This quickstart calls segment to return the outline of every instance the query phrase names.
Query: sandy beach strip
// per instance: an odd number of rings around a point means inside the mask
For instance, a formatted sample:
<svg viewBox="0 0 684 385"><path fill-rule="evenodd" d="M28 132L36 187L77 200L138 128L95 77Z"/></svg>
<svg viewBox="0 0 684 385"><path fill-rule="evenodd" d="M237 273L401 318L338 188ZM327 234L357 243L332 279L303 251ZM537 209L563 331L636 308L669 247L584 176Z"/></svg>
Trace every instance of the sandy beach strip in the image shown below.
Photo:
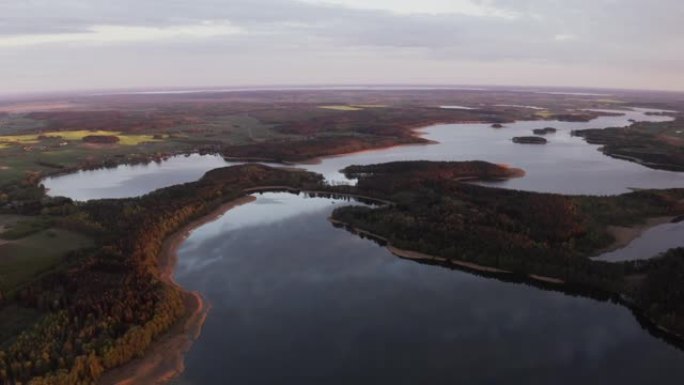
<svg viewBox="0 0 684 385"><path fill-rule="evenodd" d="M200 334L210 307L198 292L184 292L185 316L163 336L153 343L143 356L124 365L106 372L98 382L98 385L157 385L164 384L176 377L184 371L184 357ZM205 224L214 221L231 209L256 200L254 196L245 196L226 203L209 215L189 223L180 230L167 238L163 245L158 259L161 279L168 284L181 288L174 279L174 272L177 260L177 252L179 248L193 231Z"/></svg>

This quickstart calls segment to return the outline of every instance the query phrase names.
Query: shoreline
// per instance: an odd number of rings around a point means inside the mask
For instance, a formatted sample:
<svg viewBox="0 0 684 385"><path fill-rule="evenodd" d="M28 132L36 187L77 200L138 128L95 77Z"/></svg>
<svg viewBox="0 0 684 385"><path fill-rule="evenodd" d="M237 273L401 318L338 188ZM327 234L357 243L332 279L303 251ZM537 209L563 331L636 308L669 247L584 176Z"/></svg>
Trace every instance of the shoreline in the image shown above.
<svg viewBox="0 0 684 385"><path fill-rule="evenodd" d="M394 255L400 258L416 261L427 261L436 262L442 264L450 264L464 269L483 273L494 274L515 274L510 271L469 262L460 261L410 250L402 249L392 245L390 241L386 238L365 230L354 227L344 222L331 218L327 218L334 226L341 226L352 232L384 243L384 247ZM527 278L547 284L562 285L566 285L565 281L557 278L528 274Z"/></svg>
<svg viewBox="0 0 684 385"><path fill-rule="evenodd" d="M672 222L676 217L656 217L646 218L645 223L630 227L618 226L607 226L607 232L616 239L612 244L596 252L590 259L595 260L599 260L602 255L625 248L635 240L642 236L645 232L655 227Z"/></svg>
<svg viewBox="0 0 684 385"><path fill-rule="evenodd" d="M103 170L114 167L140 165L148 165L153 162L162 161L175 157L198 155L214 155L222 157L226 162L241 163L260 163L275 164L298 169L297 165L317 165L326 159L352 155L362 153L386 150L392 148L406 146L417 146L439 144L439 142L423 138L427 134L422 131L439 124L469 124L473 122L461 122L449 123L437 122L408 128L411 132L411 136L417 142L409 143L396 143L348 152L316 156L295 160L279 160L270 158L242 157L234 157L228 156L219 151L185 150L172 151L162 154L146 154L137 159L120 161L116 159L107 159L97 164L87 164L79 166L56 169L41 175L38 184L42 185L46 180L75 174L82 172ZM108 161L114 162L110 165L104 164ZM227 164L223 167L228 167L233 165ZM48 196L49 189L45 188Z"/></svg>
<svg viewBox="0 0 684 385"><path fill-rule="evenodd" d="M331 217L327 219L336 227L342 227L360 236L365 236L379 243L394 255L401 258L418 262L423 261L433 262L444 266L448 264L467 271L502 277L516 275L509 271L468 262L459 261L409 250L399 248L392 246L388 239L365 230L354 227L342 221L336 220ZM654 319L650 318L645 310L636 306L631 298L607 290L604 294L611 298L615 302L625 307L631 311L640 323L644 326L656 337L662 338L668 342L684 348L684 335L660 324ZM541 284L558 290L571 289L574 285L560 279L532 274L523 276L531 282ZM650 218L650 220L659 219L663 221L664 217ZM655 330L659 334L654 334Z"/></svg>
<svg viewBox="0 0 684 385"><path fill-rule="evenodd" d="M248 195L227 202L208 215L189 223L165 239L158 257L161 281L175 286L183 292L185 313L170 330L153 343L141 357L120 367L107 371L97 383L101 385L145 385L164 384L181 374L184 369L184 357L194 342L199 336L210 307L198 292L187 292L174 281L173 274L177 260L177 250L193 230L216 219L234 207L251 202L257 198ZM427 259L408 257L419 255L438 262L450 263L467 269L491 273L510 274L510 272L475 264L447 259L396 248L388 244L386 248L399 257L410 259ZM320 163L322 159L352 155L358 153L382 151L392 147L434 144L439 142L427 141L423 143L409 143L395 144L351 152L312 158L304 161L290 162L276 162L283 165L296 166L300 164ZM564 281L555 278L529 275L530 279L552 284L565 285ZM430 128L434 123L424 127L413 129L413 133L421 139L424 133L418 130ZM243 191L247 194L263 191L264 187ZM171 155L176 156L200 154L198 151ZM656 225L652 225L643 229L634 237L627 244L649 228ZM515 175L511 177L522 177L526 174L521 170L523 175ZM131 164L126 161L116 166ZM74 172L66 170L62 175ZM520 169L512 168L514 174ZM303 189L296 192L308 192ZM355 196L352 194L340 194L342 195ZM259 162L268 162L266 159Z"/></svg>
<svg viewBox="0 0 684 385"><path fill-rule="evenodd" d="M222 205L211 213L187 224L167 238L163 244L158 259L161 280L165 283L173 286L182 291L184 298L185 314L176 324L145 351L142 356L120 367L108 371L98 380L97 385L156 385L165 384L182 373L185 368L184 361L185 355L199 336L211 306L206 301L199 292L188 292L176 282L173 275L176 266L178 249L194 230L217 219L233 208L252 202L257 199L250 194L230 201Z"/></svg>

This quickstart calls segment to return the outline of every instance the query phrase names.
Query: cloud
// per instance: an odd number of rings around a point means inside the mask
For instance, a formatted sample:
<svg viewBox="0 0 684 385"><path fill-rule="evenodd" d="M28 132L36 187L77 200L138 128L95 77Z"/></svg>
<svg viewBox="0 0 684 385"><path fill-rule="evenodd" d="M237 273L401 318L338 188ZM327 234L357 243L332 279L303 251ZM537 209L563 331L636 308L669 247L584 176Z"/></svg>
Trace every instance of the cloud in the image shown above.
<svg viewBox="0 0 684 385"><path fill-rule="evenodd" d="M315 4L322 4L354 9L371 10L383 10L398 14L423 14L434 15L453 14L483 17L514 19L519 16L517 12L510 10L505 10L494 7L482 1L460 0L429 0L425 1L403 0L376 0L372 1L360 0L298 0L306 3Z"/></svg>
<svg viewBox="0 0 684 385"><path fill-rule="evenodd" d="M244 31L228 23L204 22L196 25L182 25L170 27L147 27L133 26L99 25L90 27L86 30L78 32L55 33L49 34L32 34L0 36L0 47L24 47L28 46L69 43L88 44L107 44L130 43L185 39L202 39L225 36L238 35Z"/></svg>
<svg viewBox="0 0 684 385"><path fill-rule="evenodd" d="M441 71L429 77L449 82L482 81L483 75L473 72L477 67L490 69L492 81L512 83L523 81L524 68L541 73L548 71L550 80L592 84L578 74L602 73L616 83L647 85L651 81L684 89L684 80L679 74L684 63L684 5L674 0L646 3L641 0L404 0L34 0L30 1L5 1L0 3L0 82L11 85L32 76L25 76L29 68L39 72L36 61L46 67L54 63L68 63L74 58L88 55L94 46L109 50L116 60L102 64L101 70L115 73L129 67L139 71L153 72L145 66L168 66L167 75L181 70L180 65L201 67L200 60L217 62L214 75L218 81L229 78L217 67L235 67L235 62L252 68L234 68L252 76L244 82L256 83L262 81L287 83L292 75L270 67L287 57L287 68L320 68L322 79L326 68L338 72L346 67L361 71L368 67L368 74L347 74L342 80L386 78L388 73L379 74L381 64L404 71L395 75L397 83L409 78L423 79L422 71ZM73 66L73 75L65 64L60 71L60 76L77 78L77 65ZM469 73L456 74L447 68L471 69ZM556 76L564 71L577 77ZM330 73L330 78L340 78L339 74ZM19 87L25 87L29 80L23 80ZM261 68L261 77L254 71ZM148 64L141 57L150 58Z"/></svg>

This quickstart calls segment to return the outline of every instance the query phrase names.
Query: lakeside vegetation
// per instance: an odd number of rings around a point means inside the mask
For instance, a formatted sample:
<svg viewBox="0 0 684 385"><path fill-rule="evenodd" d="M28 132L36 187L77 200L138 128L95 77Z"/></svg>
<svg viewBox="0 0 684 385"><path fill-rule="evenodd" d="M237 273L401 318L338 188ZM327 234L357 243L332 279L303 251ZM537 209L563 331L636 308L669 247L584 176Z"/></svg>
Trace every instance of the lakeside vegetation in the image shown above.
<svg viewBox="0 0 684 385"><path fill-rule="evenodd" d="M375 208L351 207L335 210L334 219L387 238L395 246L527 275L533 274L617 293L626 293L638 304L650 304L643 312L658 323L678 330L681 324L680 309L669 288L679 287L676 251L663 262L619 264L591 262L586 255L613 242L605 226L638 224L646 217L683 214L684 190L641 191L613 198L575 197L504 190L463 183L475 179L499 179L520 176L522 171L484 162L432 162L422 161L348 167L344 173L359 179L358 186L324 186L321 175L252 164L212 170L197 182L165 188L139 198L74 203L64 199L41 199L23 206L24 215L42 213L42 222L17 226L16 237L39 233L49 226L88 236L94 246L69 252L60 265L32 281L6 292L0 307L11 310L10 317L0 317L5 338L0 343L0 379L8 383L57 384L91 383L107 370L120 366L145 352L146 347L184 316L184 292L162 279L158 259L163 240L188 223L212 212L222 204L240 197L254 188L280 186L323 193L360 195L393 203ZM25 219L11 218L15 225ZM27 321L29 328L18 326Z"/></svg>
<svg viewBox="0 0 684 385"><path fill-rule="evenodd" d="M162 280L158 265L158 259L162 244L167 237L189 222L212 212L223 203L244 196L244 189L273 185L315 189L321 185L321 176L304 172L280 170L258 165L246 165L210 171L198 182L166 188L139 198L116 200L102 200L79 204L64 200L59 208L53 206L52 211L68 212L68 215L54 215L59 228L87 235L96 246L69 253L59 268L29 283L7 291L0 306L11 310L16 319L0 319L0 324L17 324L24 315L27 311L35 322L18 335L0 342L0 383L61 384L92 383L106 370L119 366L142 354L152 341L167 330L184 315L183 294L178 288Z"/></svg>
<svg viewBox="0 0 684 385"><path fill-rule="evenodd" d="M437 123L480 122L499 124L522 120L556 119L589 120L606 113L585 111L590 108L606 108L612 106L596 97L569 95L543 95L533 92L436 90L348 91L303 90L289 91L206 93L170 95L105 95L86 97L72 96L66 103L62 100L0 105L0 187L51 175L79 170L158 160L173 155L199 152L220 154L228 158L261 159L282 162L295 162L328 155L414 143L426 143L413 133L412 129ZM538 110L505 104L513 97L523 105L542 106L547 115L538 115ZM473 110L440 109L441 105L473 105Z"/></svg>
<svg viewBox="0 0 684 385"><path fill-rule="evenodd" d="M664 256L647 261L616 263L593 261L590 257L615 242L609 226L635 226L643 224L646 218L679 216L684 212L684 189L638 191L613 197L573 196L505 190L465 183L462 179L472 180L474 169L482 169L482 179L505 175L509 170L503 167L479 162L402 162L395 164L348 167L345 172L358 178L357 187L335 187L395 203L378 208L353 206L337 208L331 216L335 222L390 244L399 249L437 257L447 263L459 263L494 271L600 291L629 299L648 319L684 336L684 307L678 301L684 288L684 250L674 250Z"/></svg>
<svg viewBox="0 0 684 385"><path fill-rule="evenodd" d="M571 96L517 95L526 104L546 106L544 117L530 109L492 105L511 97L509 93L471 93L434 91L348 94L318 92L246 93L188 96L107 97L97 101L76 99L78 110L0 114L0 182L0 252L0 383L60 384L91 383L104 372L141 355L153 340L184 316L184 293L161 278L157 262L162 241L186 223L210 213L222 203L242 196L245 190L269 185L366 196L395 203L373 211L354 208L334 214L391 227L395 245L440 253L439 245L459 241L448 253L479 263L490 252L499 254L495 263L518 272L574 277L576 282L630 295L644 310L648 317L675 330L681 326L681 308L677 307L678 252L658 262L628 265L597 264L584 258L593 250L612 241L605 224L634 225L646 216L670 215L678 191L636 193L616 199L597 200L513 193L460 183L471 179L500 179L520 176L522 171L482 162L400 162L345 170L348 176L360 178L358 187L325 187L320 176L253 165L211 171L198 182L167 188L140 198L79 203L60 198L48 198L39 183L43 176L74 170L152 161L176 153L209 152L242 159L264 159L282 162L301 161L315 157L425 141L413 135L413 128L434 123L480 121L497 124L526 119L555 118L577 108L601 108L604 102ZM430 106L452 104L481 105L475 110L445 110ZM476 254L478 236L496 240ZM118 140L83 141L88 136L114 137ZM590 119L597 114L572 115L569 119ZM453 195L439 190L453 182ZM320 105L354 107L326 109ZM556 247L563 253L556 260Z"/></svg>
<svg viewBox="0 0 684 385"><path fill-rule="evenodd" d="M585 138L588 143L601 145L601 151L606 155L621 159L638 163L650 168L674 171L684 171L684 117L671 122L638 122L629 127L581 130L574 131L575 135Z"/></svg>

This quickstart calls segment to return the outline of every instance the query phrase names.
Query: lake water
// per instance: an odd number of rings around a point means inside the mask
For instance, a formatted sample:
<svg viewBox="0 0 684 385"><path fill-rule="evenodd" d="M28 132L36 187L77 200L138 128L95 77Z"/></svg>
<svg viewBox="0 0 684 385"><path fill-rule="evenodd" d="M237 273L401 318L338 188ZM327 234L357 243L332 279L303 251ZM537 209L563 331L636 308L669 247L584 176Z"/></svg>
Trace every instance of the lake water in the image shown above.
<svg viewBox="0 0 684 385"><path fill-rule="evenodd" d="M684 222L668 223L656 226L646 231L628 245L623 248L603 254L595 258L595 260L614 262L647 259L651 258L667 250L678 247L684 247Z"/></svg>
<svg viewBox="0 0 684 385"><path fill-rule="evenodd" d="M570 136L571 130L629 125L629 119L640 121L668 121L671 117L645 115L646 109L636 109L618 117L602 117L587 123L536 121L526 121L509 124L500 129L491 128L489 124L444 124L431 126L422 130L423 137L440 143L429 145L412 145L325 158L318 164L297 166L323 175L332 183L350 183L338 170L353 164L369 164L405 160L483 160L511 165L526 170L526 177L494 184L499 187L532 191L600 195L625 193L631 188L661 188L684 187L684 173L653 170L637 164L608 157L597 150L598 146L587 144L582 138ZM211 169L237 163L225 162L220 156L176 156L163 162L131 166L125 165L114 168L80 172L68 175L45 179L44 184L52 196L66 196L79 200L136 196L167 186L196 180ZM511 138L516 136L531 135L534 128L557 127L559 132L546 136L550 143L546 145L524 145L512 143Z"/></svg>
<svg viewBox="0 0 684 385"><path fill-rule="evenodd" d="M264 384L597 384L675 384L684 382L684 353L648 334L626 307L478 276L397 258L382 247L333 226L326 220L332 209L347 202L268 192L252 203L233 209L213 222L194 231L180 249L176 277L183 287L201 292L212 306L201 336L186 357L186 371L172 383L185 385Z"/></svg>
<svg viewBox="0 0 684 385"><path fill-rule="evenodd" d="M348 202L271 192L195 230L180 248L176 277L183 287L201 292L212 306L202 334L186 358L186 372L172 383L186 385L239 384L573 384L678 384L684 382L684 352L654 337L640 326L633 314L623 306L497 280L397 258L374 243L334 227L326 220L333 208ZM635 187L654 188L684 187L684 174L655 170L606 156L570 133L574 129L626 126L629 120L670 120L662 116L646 116L641 108L619 117L603 117L588 123L546 122L518 122L496 130L488 124L453 124L432 126L422 130L423 136L439 144L406 146L327 158L318 164L300 167L323 174L331 183L353 183L338 172L350 164L367 164L403 160L485 160L526 169L526 177L494 184L504 188L577 194L619 194ZM81 200L98 198L135 196L169 185L196 180L208 170L230 164L219 157L194 155L146 165L83 172L44 180L52 195L62 195ZM511 142L513 136L530 135L533 128L558 127L546 146L517 145ZM649 253L684 244L681 227L676 226L663 243L646 232L643 239Z"/></svg>

